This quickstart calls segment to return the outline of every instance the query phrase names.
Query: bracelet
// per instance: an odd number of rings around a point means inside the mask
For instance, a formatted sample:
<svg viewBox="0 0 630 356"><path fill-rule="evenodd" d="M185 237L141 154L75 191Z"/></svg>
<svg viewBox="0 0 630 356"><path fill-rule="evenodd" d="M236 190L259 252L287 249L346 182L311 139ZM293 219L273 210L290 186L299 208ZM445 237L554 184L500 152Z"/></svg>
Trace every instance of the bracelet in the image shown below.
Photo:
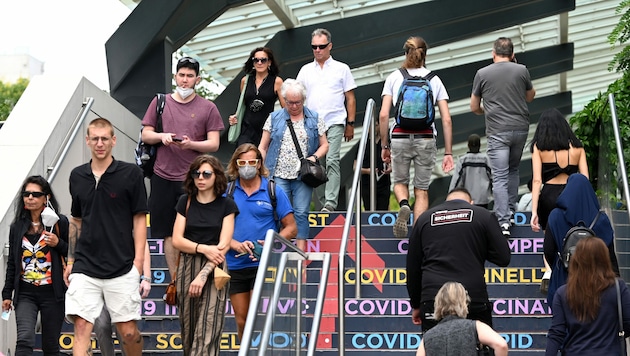
<svg viewBox="0 0 630 356"><path fill-rule="evenodd" d="M143 275L140 278L141 281L148 281L146 282L151 283L152 281L153 280L149 277L147 277Z"/></svg>
<svg viewBox="0 0 630 356"><path fill-rule="evenodd" d="M391 147L387 145L383 145L382 148L383 149L389 150L390 148Z"/></svg>
<svg viewBox="0 0 630 356"><path fill-rule="evenodd" d="M67 260L66 265L73 265L74 263L74 261L68 261Z"/></svg>
<svg viewBox="0 0 630 356"><path fill-rule="evenodd" d="M195 248L195 252L197 255L198 251L198 248L200 244L198 242Z"/></svg>
<svg viewBox="0 0 630 356"><path fill-rule="evenodd" d="M318 161L318 156L314 154L313 154L311 155L310 156L310 157L314 157L316 161L317 159Z"/></svg>
<svg viewBox="0 0 630 356"><path fill-rule="evenodd" d="M445 156L452 156L452 153L444 153Z"/></svg>

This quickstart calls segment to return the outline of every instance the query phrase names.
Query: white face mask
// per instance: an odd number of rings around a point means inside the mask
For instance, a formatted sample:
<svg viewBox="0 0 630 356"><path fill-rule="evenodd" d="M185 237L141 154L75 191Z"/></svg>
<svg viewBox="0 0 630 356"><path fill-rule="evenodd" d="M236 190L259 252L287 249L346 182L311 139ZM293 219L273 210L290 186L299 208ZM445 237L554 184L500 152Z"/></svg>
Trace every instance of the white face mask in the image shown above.
<svg viewBox="0 0 630 356"><path fill-rule="evenodd" d="M239 174L240 177L246 180L253 179L256 175L257 171L257 167L255 166L247 166L249 165L241 167L238 168Z"/></svg>
<svg viewBox="0 0 630 356"><path fill-rule="evenodd" d="M184 88L177 86L176 88L176 92L179 94L182 99L185 99L194 93L194 88Z"/></svg>
<svg viewBox="0 0 630 356"><path fill-rule="evenodd" d="M42 223L46 226L53 226L58 222L59 218L57 214L55 212L51 207L47 206L48 207L45 207L41 214Z"/></svg>

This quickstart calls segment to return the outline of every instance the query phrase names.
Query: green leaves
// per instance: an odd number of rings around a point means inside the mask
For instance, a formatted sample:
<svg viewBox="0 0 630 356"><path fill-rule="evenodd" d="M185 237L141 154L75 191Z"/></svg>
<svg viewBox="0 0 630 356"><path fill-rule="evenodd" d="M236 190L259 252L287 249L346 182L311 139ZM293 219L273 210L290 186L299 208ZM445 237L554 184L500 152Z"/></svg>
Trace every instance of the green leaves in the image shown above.
<svg viewBox="0 0 630 356"><path fill-rule="evenodd" d="M8 117L13 108L16 104L29 83L29 79L21 78L14 84L0 82L0 121L5 121Z"/></svg>

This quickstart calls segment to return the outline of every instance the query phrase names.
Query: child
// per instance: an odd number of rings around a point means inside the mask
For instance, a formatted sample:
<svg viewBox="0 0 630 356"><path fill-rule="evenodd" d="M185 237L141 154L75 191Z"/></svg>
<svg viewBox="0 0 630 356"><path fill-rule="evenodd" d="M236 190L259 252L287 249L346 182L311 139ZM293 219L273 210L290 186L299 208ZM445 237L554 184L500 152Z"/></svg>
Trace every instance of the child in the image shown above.
<svg viewBox="0 0 630 356"><path fill-rule="evenodd" d="M480 152L480 136L476 134L471 134L468 139L468 146L469 150L466 154L459 158L450 184L449 191L457 187L464 187L469 191L475 205L487 208L491 197L491 187L492 177L487 155Z"/></svg>

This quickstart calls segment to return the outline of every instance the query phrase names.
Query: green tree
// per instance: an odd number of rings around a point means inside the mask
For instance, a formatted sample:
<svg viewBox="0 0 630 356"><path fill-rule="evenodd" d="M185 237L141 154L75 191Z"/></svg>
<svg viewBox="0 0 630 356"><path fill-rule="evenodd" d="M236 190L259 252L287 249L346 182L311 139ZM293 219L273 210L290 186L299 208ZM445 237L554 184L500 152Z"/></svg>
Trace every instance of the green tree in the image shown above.
<svg viewBox="0 0 630 356"><path fill-rule="evenodd" d="M16 104L28 85L30 80L24 78L20 78L17 82L13 84L9 83L4 83L0 81L0 121L5 121L8 117L13 108Z"/></svg>
<svg viewBox="0 0 630 356"><path fill-rule="evenodd" d="M615 55L609 64L609 71L615 70L624 74L621 78L610 84L605 93L599 93L597 97L586 105L584 109L576 113L569 121L575 129L575 133L582 141L585 148L591 181L601 197L607 196L610 201L618 201L618 183L620 179L618 168L619 162L612 124L612 115L608 98L609 94L613 94L615 102L615 109L619 125L620 136L623 149L623 156L627 161L630 156L630 46L626 46L630 38L630 0L622 0L616 9L616 13L622 15L618 23L607 38L613 49L618 46L625 47Z"/></svg>

